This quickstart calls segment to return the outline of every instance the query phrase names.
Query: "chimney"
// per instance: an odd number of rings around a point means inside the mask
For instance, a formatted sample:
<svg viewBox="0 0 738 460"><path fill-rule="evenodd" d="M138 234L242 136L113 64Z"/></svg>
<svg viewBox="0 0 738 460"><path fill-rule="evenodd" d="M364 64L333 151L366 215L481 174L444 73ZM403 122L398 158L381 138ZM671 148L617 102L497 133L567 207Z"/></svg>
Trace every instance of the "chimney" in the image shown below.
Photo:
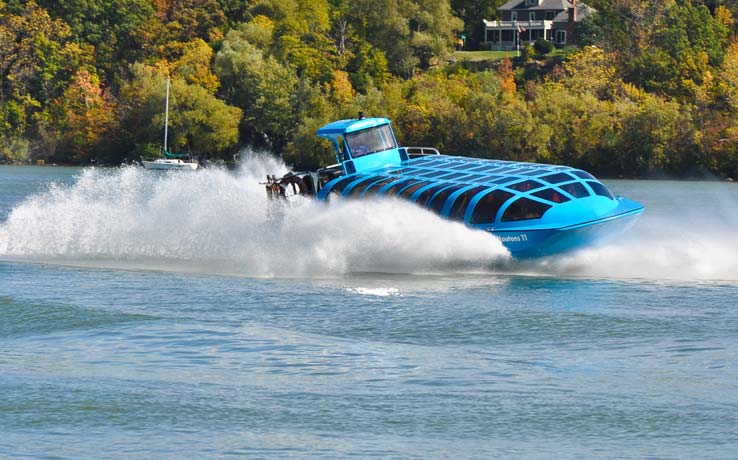
<svg viewBox="0 0 738 460"><path fill-rule="evenodd" d="M569 13L569 18L570 22L576 22L577 16L577 0L572 0L572 8L570 8Z"/></svg>

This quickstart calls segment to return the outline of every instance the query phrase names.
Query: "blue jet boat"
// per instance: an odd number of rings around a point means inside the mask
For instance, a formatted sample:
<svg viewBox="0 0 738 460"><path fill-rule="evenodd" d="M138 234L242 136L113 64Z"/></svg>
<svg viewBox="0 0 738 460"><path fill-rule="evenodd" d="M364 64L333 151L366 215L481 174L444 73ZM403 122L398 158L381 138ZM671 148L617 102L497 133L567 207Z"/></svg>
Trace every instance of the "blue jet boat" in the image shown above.
<svg viewBox="0 0 738 460"><path fill-rule="evenodd" d="M515 257L536 257L566 251L583 246L627 228L644 209L642 205L630 199L613 195L606 186L586 171L564 166L441 155L435 148L399 147L389 120L385 118L363 118L360 113L359 118L336 121L321 127L316 134L332 142L337 163L312 173L291 173L281 179L270 176L267 187L270 196L276 197L292 184L293 189L303 194L314 195L320 200L329 200L333 195L347 198L394 197L407 200L447 218L496 235Z"/></svg>

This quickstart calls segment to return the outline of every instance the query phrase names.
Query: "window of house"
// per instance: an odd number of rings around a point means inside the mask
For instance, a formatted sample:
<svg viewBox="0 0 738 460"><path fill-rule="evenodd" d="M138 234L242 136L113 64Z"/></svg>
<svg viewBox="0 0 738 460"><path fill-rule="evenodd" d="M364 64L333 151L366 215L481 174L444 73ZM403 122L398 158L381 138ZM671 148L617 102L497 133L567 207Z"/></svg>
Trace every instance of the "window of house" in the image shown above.
<svg viewBox="0 0 738 460"><path fill-rule="evenodd" d="M555 41L558 43L562 44L566 42L566 31L561 30L557 30L556 32Z"/></svg>
<svg viewBox="0 0 738 460"><path fill-rule="evenodd" d="M502 190L494 190L481 198L477 203L472 213L471 220L471 224L489 224L494 223L497 213L502 205L513 196L513 194Z"/></svg>
<svg viewBox="0 0 738 460"><path fill-rule="evenodd" d="M537 219L543 216L546 211L551 208L551 205L525 198L519 198L508 207L503 215L502 220L504 222L517 221L522 220Z"/></svg>
<svg viewBox="0 0 738 460"><path fill-rule="evenodd" d="M529 14L529 20L531 21L535 21L536 19L536 13L531 11Z"/></svg>
<svg viewBox="0 0 738 460"><path fill-rule="evenodd" d="M511 20L513 21L517 21L518 18L517 11L512 11L511 14Z"/></svg>
<svg viewBox="0 0 738 460"><path fill-rule="evenodd" d="M555 16L555 12L553 11L546 11L545 14L545 19L548 20L553 20Z"/></svg>

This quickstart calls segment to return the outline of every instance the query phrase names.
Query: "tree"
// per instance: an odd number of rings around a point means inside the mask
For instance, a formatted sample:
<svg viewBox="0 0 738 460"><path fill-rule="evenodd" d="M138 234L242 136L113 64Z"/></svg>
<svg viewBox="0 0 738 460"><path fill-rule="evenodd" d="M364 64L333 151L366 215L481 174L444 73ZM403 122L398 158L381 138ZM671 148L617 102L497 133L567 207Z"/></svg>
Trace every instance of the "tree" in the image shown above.
<svg viewBox="0 0 738 460"><path fill-rule="evenodd" d="M242 109L244 114L241 130L243 140L259 145L268 145L278 150L286 144L297 124L294 96L299 81L291 71L272 57L264 57L262 52L244 39L240 32L234 30L229 33L215 59L214 68L223 85L223 95L228 102Z"/></svg>
<svg viewBox="0 0 738 460"><path fill-rule="evenodd" d="M177 77L171 80L169 129L171 150L184 151L195 155L216 158L228 158L227 154L235 147L238 141L238 127L242 117L242 111L225 103L200 86L187 83L184 79ZM121 105L126 109L122 112L124 136L128 143L128 148L141 154L153 144L159 144L163 132L166 76L163 72L155 68L141 64L135 64L131 70L133 77L131 81L125 83L121 89Z"/></svg>

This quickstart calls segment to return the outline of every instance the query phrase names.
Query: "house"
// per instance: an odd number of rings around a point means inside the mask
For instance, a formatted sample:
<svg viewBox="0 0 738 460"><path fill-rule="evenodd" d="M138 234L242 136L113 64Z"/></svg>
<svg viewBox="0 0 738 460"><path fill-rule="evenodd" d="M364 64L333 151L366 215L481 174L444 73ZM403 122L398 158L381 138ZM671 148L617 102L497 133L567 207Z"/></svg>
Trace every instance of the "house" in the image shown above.
<svg viewBox="0 0 738 460"><path fill-rule="evenodd" d="M499 8L501 19L493 21L483 20L485 27L485 37L484 41L490 50L516 50L522 44L532 43L541 38L548 40L560 46L577 44L578 33L583 19L593 13L594 9L582 3L577 4L577 0L512 0Z"/></svg>

